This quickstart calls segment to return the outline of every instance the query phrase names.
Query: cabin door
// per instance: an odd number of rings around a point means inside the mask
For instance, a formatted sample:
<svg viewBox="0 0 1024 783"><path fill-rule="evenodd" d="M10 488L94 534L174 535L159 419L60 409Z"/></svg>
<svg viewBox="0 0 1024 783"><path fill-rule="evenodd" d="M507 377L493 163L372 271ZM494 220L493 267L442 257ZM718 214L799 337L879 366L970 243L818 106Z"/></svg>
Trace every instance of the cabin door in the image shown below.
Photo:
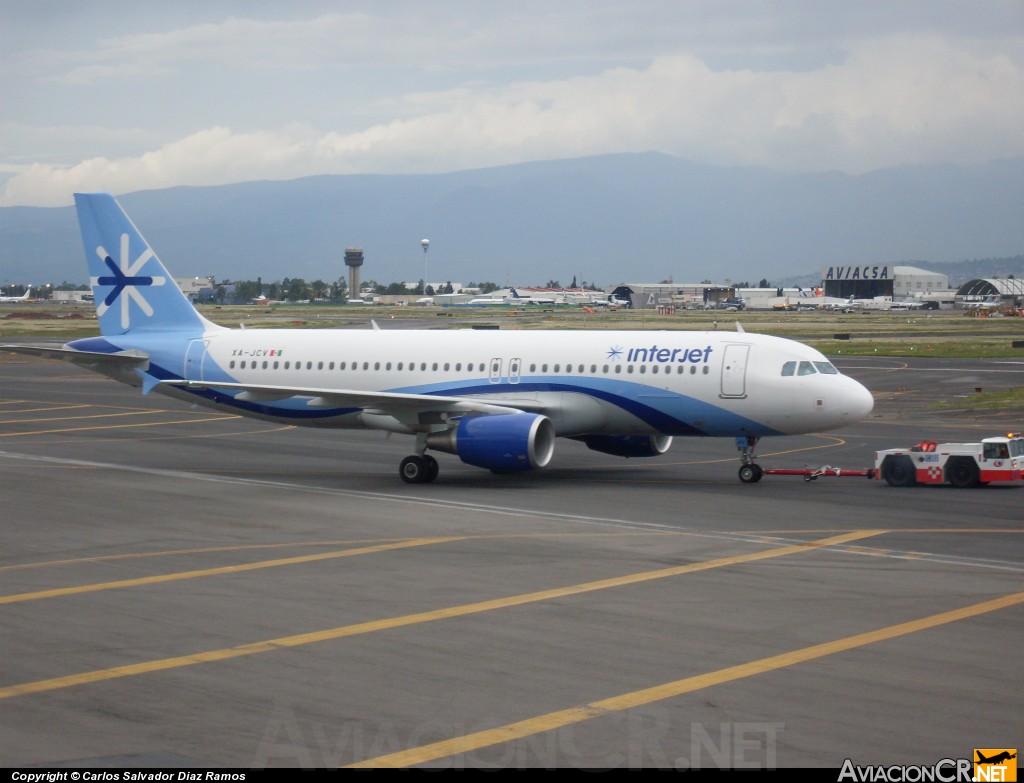
<svg viewBox="0 0 1024 783"><path fill-rule="evenodd" d="M721 397L736 398L746 397L745 386L745 378L750 345L731 344L726 346L723 359L721 375Z"/></svg>
<svg viewBox="0 0 1024 783"><path fill-rule="evenodd" d="M208 341L201 339L196 339L190 342L186 354L185 361L184 376L186 380L193 381L204 381L203 367L207 351Z"/></svg>

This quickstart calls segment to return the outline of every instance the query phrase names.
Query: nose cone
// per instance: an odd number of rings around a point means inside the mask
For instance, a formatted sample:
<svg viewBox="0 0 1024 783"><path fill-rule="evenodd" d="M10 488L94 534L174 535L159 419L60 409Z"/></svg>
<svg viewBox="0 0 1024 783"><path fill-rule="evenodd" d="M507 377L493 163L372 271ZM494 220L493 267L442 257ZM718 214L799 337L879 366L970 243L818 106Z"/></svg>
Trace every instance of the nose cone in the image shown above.
<svg viewBox="0 0 1024 783"><path fill-rule="evenodd" d="M849 420L859 420L865 418L872 412L874 405L874 398L870 391L857 381L847 377L847 389L845 390L843 407L848 416Z"/></svg>

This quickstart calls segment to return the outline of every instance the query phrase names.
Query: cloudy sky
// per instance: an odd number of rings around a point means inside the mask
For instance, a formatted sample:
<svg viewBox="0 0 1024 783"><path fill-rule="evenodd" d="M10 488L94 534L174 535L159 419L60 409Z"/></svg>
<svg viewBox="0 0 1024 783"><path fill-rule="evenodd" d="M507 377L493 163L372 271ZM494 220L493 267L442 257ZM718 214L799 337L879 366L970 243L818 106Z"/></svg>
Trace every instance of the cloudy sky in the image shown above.
<svg viewBox="0 0 1024 783"><path fill-rule="evenodd" d="M939 162L965 164L1024 155L1024 3L1019 0L863 0L844 2L761 0L520 0L504 3L463 0L297 0L292 3L257 0L0 0L0 205L68 205L75 190L108 190L114 192L336 173L427 173L593 154L656 150L707 164L860 172L896 165Z"/></svg>

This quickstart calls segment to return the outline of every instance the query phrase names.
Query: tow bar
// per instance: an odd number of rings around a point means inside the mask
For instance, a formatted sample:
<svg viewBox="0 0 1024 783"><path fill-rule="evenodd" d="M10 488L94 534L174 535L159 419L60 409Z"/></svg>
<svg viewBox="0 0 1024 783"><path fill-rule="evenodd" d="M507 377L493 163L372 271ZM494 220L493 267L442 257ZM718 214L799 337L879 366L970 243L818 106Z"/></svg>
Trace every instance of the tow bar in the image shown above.
<svg viewBox="0 0 1024 783"><path fill-rule="evenodd" d="M764 468L763 472L767 475L784 475L803 476L806 482L814 481L821 477L829 476L840 477L865 477L869 479L874 479L876 474L875 469L857 470L844 469L828 465L815 468L791 469Z"/></svg>

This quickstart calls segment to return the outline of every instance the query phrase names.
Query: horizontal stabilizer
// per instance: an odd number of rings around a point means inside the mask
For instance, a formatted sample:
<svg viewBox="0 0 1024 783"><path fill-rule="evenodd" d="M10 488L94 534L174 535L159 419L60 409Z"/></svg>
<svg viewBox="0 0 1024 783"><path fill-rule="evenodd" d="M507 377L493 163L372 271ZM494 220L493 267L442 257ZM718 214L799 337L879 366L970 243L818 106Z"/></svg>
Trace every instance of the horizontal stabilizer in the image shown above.
<svg viewBox="0 0 1024 783"><path fill-rule="evenodd" d="M57 359L88 367L110 367L148 369L150 356L143 351L131 349L112 353L83 351L57 346L35 345L0 345L0 350L15 353L50 359Z"/></svg>

